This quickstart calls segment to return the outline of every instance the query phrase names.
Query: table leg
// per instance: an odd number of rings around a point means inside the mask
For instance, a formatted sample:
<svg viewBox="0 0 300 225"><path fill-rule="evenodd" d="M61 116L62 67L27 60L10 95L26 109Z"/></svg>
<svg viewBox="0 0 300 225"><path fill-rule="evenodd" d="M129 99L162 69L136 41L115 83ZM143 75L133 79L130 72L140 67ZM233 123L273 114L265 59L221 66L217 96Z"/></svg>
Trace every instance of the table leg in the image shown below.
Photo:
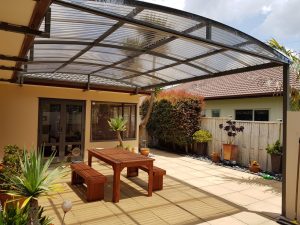
<svg viewBox="0 0 300 225"><path fill-rule="evenodd" d="M148 177L148 196L152 196L153 184L153 163L152 161L149 165L148 163L148 172L149 170Z"/></svg>
<svg viewBox="0 0 300 225"><path fill-rule="evenodd" d="M92 156L89 152L88 154L88 164L91 168L92 166Z"/></svg>
<svg viewBox="0 0 300 225"><path fill-rule="evenodd" d="M114 172L113 179L113 197L112 201L115 203L119 202L120 198L120 181L121 167L119 165L115 165L113 168Z"/></svg>

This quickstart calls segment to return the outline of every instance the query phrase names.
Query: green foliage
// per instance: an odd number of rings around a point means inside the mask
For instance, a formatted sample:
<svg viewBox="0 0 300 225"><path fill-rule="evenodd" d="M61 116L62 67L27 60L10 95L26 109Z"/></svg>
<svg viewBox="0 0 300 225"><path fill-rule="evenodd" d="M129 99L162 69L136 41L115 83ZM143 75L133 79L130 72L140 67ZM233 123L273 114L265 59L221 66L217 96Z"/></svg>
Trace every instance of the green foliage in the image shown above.
<svg viewBox="0 0 300 225"><path fill-rule="evenodd" d="M25 149L22 156L22 160L20 160L22 175L14 175L10 178L9 183L14 189L8 191L7 193L11 195L27 197L25 203L30 203L29 212L29 216L31 221L36 225L40 219L38 215L41 215L40 210L38 206L37 199L40 196L44 194L46 195L53 191L58 191L60 186L54 182L62 176L62 170L58 167L54 169L49 168L55 156L54 154L52 155L46 160L43 159L44 152L32 149L29 153ZM46 225L48 220L49 219L44 219Z"/></svg>
<svg viewBox="0 0 300 225"><path fill-rule="evenodd" d="M108 122L108 123L110 127L113 131L125 131L126 129L126 125L127 121L121 117L117 117L115 118L111 118Z"/></svg>
<svg viewBox="0 0 300 225"><path fill-rule="evenodd" d="M0 212L0 224L3 225L26 225L28 224L30 220L29 215L30 209L29 204L28 204L24 206L20 206L20 204L17 200L16 202L10 202L5 204L3 211ZM50 225L51 223L51 219L47 216L43 215L44 211L44 207L38 207L36 215L35 213L36 220L34 220L39 222L35 224L44 225Z"/></svg>
<svg viewBox="0 0 300 225"><path fill-rule="evenodd" d="M199 126L201 110L202 98L194 98L193 96L187 95L181 92L165 92L160 93L155 103L154 102L153 110L151 116L147 125L147 130L149 134L157 140L161 141L165 143L172 143L181 146L192 143L193 141L192 135L200 128ZM142 118L146 115L149 104L149 99L146 99L142 104L140 110Z"/></svg>
<svg viewBox="0 0 300 225"><path fill-rule="evenodd" d="M21 174L21 168L20 157L23 154L24 150L20 149L18 146L14 145L8 145L4 147L4 153L3 162L4 168L3 173L7 175L9 177L12 175L17 175Z"/></svg>
<svg viewBox="0 0 300 225"><path fill-rule="evenodd" d="M282 149L281 145L280 140L277 140L275 143L270 145L269 143L266 149L268 154L273 155L282 155Z"/></svg>
<svg viewBox="0 0 300 225"><path fill-rule="evenodd" d="M292 60L292 63L290 67L291 71L295 72L297 75L297 79L299 82L300 76L300 61L299 52L298 54L295 52L286 48L283 45L279 44L274 38L270 40L269 39L268 43L271 47L283 53L287 56ZM289 86L291 87L289 88L290 92L290 110L295 111L300 111L300 94L299 90L294 87Z"/></svg>
<svg viewBox="0 0 300 225"><path fill-rule="evenodd" d="M20 207L19 202L11 202L6 204L2 212L1 210L0 220L0 224L3 225L26 225L28 224L29 216L29 209L28 205L24 207Z"/></svg>
<svg viewBox="0 0 300 225"><path fill-rule="evenodd" d="M193 135L193 140L197 142L202 143L207 142L212 140L212 135L209 131L205 130L200 130L196 131Z"/></svg>

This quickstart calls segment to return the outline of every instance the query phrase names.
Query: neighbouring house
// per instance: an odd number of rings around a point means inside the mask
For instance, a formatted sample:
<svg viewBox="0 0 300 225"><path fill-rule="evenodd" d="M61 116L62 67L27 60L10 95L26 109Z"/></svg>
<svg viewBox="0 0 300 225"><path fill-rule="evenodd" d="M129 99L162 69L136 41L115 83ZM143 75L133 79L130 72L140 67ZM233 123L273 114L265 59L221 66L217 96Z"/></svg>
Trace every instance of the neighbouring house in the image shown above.
<svg viewBox="0 0 300 225"><path fill-rule="evenodd" d="M205 99L205 109L203 114L208 117L230 117L237 120L260 121L273 121L282 120L283 103L282 92L282 68L269 68L271 69L266 69L241 73L213 78L182 84L171 88L176 89L184 89L190 92L202 95ZM296 78L296 74L291 71L290 82L293 86L299 87Z"/></svg>

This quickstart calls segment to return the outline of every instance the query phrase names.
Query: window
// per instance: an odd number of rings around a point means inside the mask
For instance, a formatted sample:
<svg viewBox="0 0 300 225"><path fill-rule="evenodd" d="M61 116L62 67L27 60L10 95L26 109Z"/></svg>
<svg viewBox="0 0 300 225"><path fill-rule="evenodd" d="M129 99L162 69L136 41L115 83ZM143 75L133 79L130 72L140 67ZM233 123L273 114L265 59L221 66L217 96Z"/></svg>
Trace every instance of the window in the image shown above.
<svg viewBox="0 0 300 225"><path fill-rule="evenodd" d="M91 120L91 141L117 140L116 133L111 130L109 126L107 121L111 118L121 116L127 121L126 131L122 132L122 136L123 140L136 138L136 120L137 108L136 104L118 103L92 102L92 106L91 111L92 111Z"/></svg>
<svg viewBox="0 0 300 225"><path fill-rule="evenodd" d="M212 117L220 117L220 109L213 109L211 110L212 114Z"/></svg>
<svg viewBox="0 0 300 225"><path fill-rule="evenodd" d="M269 121L269 110L254 110L250 109L252 110L236 110L235 113L235 119L238 120L255 121Z"/></svg>
<svg viewBox="0 0 300 225"><path fill-rule="evenodd" d="M269 121L269 110L254 110L254 120L257 121Z"/></svg>
<svg viewBox="0 0 300 225"><path fill-rule="evenodd" d="M235 119L238 120L243 120L252 121L253 119L253 110L236 110L235 113Z"/></svg>

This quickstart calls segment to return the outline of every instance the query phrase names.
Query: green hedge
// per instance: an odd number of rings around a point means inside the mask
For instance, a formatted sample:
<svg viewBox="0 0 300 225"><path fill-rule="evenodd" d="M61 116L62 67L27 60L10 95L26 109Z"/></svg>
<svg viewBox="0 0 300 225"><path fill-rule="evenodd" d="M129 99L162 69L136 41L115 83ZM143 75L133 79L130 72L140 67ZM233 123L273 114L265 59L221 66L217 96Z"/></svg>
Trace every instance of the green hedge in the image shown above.
<svg viewBox="0 0 300 225"><path fill-rule="evenodd" d="M193 142L193 135L196 131L200 129L200 124L201 110L203 103L203 98L199 96L195 95L189 94L183 91L165 91L159 94L154 104L153 109L151 116L147 125L147 130L149 135L153 138L159 141L160 144L165 145L165 147L174 146L180 147L184 148ZM145 116L149 105L149 99L146 99L141 106L141 114L142 118Z"/></svg>

